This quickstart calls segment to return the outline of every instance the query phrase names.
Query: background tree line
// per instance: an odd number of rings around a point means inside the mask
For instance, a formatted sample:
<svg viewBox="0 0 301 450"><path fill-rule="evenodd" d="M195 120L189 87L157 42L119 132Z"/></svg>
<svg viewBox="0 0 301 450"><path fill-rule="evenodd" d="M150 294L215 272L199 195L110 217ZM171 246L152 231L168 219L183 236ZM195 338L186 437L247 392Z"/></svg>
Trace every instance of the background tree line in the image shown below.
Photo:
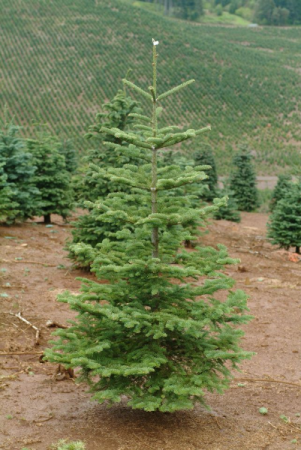
<svg viewBox="0 0 301 450"><path fill-rule="evenodd" d="M216 12L221 14L225 10L232 14L247 16L251 20L263 25L296 25L301 23L301 4L300 0L206 0L141 0L149 3L160 4L164 6L164 14L173 16L187 20L197 20L204 12L208 8L210 9L215 8Z"/></svg>
<svg viewBox="0 0 301 450"><path fill-rule="evenodd" d="M203 0L141 0L151 3L155 3L160 4L164 6L164 15L172 15L176 17L181 18L185 20L196 20L204 13L203 4Z"/></svg>

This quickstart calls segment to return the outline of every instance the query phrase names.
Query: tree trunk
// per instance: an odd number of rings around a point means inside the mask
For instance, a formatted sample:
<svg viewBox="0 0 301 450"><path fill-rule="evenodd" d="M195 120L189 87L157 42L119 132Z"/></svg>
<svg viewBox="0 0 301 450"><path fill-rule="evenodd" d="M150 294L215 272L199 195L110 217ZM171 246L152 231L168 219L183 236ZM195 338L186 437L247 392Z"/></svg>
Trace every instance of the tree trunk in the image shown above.
<svg viewBox="0 0 301 450"><path fill-rule="evenodd" d="M152 214L156 214L158 211L157 196L158 198L157 189L157 151L154 146L152 149L152 175L151 192L151 196ZM156 113L157 101L156 102L157 92L156 67L157 59L156 45L153 45L153 101L152 125L153 133L153 137L157 137L157 117ZM158 227L153 227L152 231L151 241L153 246L152 258L159 258L159 231Z"/></svg>
<svg viewBox="0 0 301 450"><path fill-rule="evenodd" d="M48 214L44 215L44 223L47 224L51 224L51 214Z"/></svg>
<svg viewBox="0 0 301 450"><path fill-rule="evenodd" d="M296 253L299 254L300 254L300 246L296 246Z"/></svg>

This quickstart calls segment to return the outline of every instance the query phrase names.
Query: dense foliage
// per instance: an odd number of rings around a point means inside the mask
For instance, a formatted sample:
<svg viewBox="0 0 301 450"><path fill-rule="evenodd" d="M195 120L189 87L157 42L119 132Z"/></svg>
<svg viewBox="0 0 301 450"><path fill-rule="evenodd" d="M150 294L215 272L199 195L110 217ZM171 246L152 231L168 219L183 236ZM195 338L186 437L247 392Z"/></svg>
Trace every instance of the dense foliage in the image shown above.
<svg viewBox="0 0 301 450"><path fill-rule="evenodd" d="M13 193L12 190L9 185L8 186L6 182L7 180L7 176L4 172L2 164L0 167L0 221L1 223L6 222L11 215L16 216L17 212L15 209L17 206L17 204L12 202Z"/></svg>
<svg viewBox="0 0 301 450"><path fill-rule="evenodd" d="M164 7L164 15L171 15L186 20L196 20L204 13L203 6L203 0L142 0L151 3L161 3Z"/></svg>
<svg viewBox="0 0 301 450"><path fill-rule="evenodd" d="M232 162L233 166L232 172L230 178L230 182L229 187L231 192L232 192L237 204L238 210L251 212L259 205L258 194L256 184L256 174L252 162L252 156L247 146L241 146L240 150L235 155Z"/></svg>
<svg viewBox="0 0 301 450"><path fill-rule="evenodd" d="M215 161L213 153L211 147L207 144L203 144L203 146L193 154L193 158L196 165L207 165L211 167L206 173L208 177L206 181L206 189L203 189L199 196L205 200L212 201L216 196L218 179Z"/></svg>
<svg viewBox="0 0 301 450"><path fill-rule="evenodd" d="M290 174L280 174L278 178L277 183L272 193L272 195L270 203L270 211L272 212L275 208L276 207L279 200L283 199L286 190L291 187L290 186L292 181L292 175Z"/></svg>
<svg viewBox="0 0 301 450"><path fill-rule="evenodd" d="M214 218L217 220L226 220L239 223L241 221L241 217L240 213L238 209L238 205L234 197L232 192L227 189L222 189L224 190L217 190L216 195L217 198L220 198L227 197L227 203L224 205L220 206L218 210L214 213Z"/></svg>
<svg viewBox="0 0 301 450"><path fill-rule="evenodd" d="M291 247L296 247L296 253L300 253L301 241L301 223L300 219L301 215L301 184L299 179L298 183L290 183L284 192L284 195L282 199L278 201L270 217L270 220L268 224L268 236L273 244L277 244L288 250Z"/></svg>
<svg viewBox="0 0 301 450"><path fill-rule="evenodd" d="M97 114L95 124L91 126L87 137L96 139L97 143L96 147L90 150L83 160L84 164L81 173L74 178L74 184L80 206L86 209L86 213L80 216L74 224L72 232L72 240L66 244L69 252L69 257L82 267L90 267L95 255L95 247L107 237L112 237L112 232L120 228L120 222L116 220L104 219L100 213L100 203L107 198L109 205L116 200L116 196L120 196L121 191L126 205L131 209L131 214L135 215L140 206L139 198L131 199L127 203L127 194L129 187L112 181L104 175L107 168L119 168L127 164L142 163L144 156L139 150L134 148L120 138L107 133L103 128L117 128L121 131L125 131L134 121L134 115L139 112L138 103L134 101L123 91L119 90L111 102L105 103L102 108L104 112Z"/></svg>
<svg viewBox="0 0 301 450"><path fill-rule="evenodd" d="M8 223L25 220L39 213L39 192L37 188L34 184L33 178L36 168L31 154L26 150L24 141L19 134L20 129L12 123L8 122L6 123L1 123L0 130L0 168L1 184L4 190L1 194L4 204L1 205L2 213L1 212L2 220Z"/></svg>
<svg viewBox="0 0 301 450"><path fill-rule="evenodd" d="M71 0L46 2L42 0L1 0L0 35L3 43L0 47L0 59L6 62L2 67L1 90L0 97L2 104L7 103L18 124L29 125L32 120L49 123L52 131L63 139L72 138L77 149L81 151L88 149L90 144L83 137L100 105L114 96L129 67L136 67L133 81L140 82L147 89L143 60L148 51L148 43L153 33L162 36L164 40L161 57L167 62L160 69L160 88L165 91L180 83L187 72L203 81L195 84L194 90L189 87L179 95L179 101L175 104L167 97L161 124L167 124L173 119L176 123L205 126L212 121L219 126L203 139L213 147L219 174L226 174L229 170L232 145L237 146L246 135L251 147L257 148L256 166L264 174L275 174L278 168L300 165L300 154L295 143L300 141L301 136L299 111L300 51L301 28L288 29L263 27L258 28L194 26L184 21L179 22L167 17L162 17L121 2ZM192 142L191 154L199 144ZM101 39L99 33L100 27L103 33ZM143 106L148 107L142 98Z"/></svg>
<svg viewBox="0 0 301 450"><path fill-rule="evenodd" d="M157 41L153 41L153 82L148 92L125 80L127 86L143 95L153 107L151 115L136 115L139 134L103 127L104 132L120 138L144 154L147 162L140 165L126 164L121 168L109 168L105 174L112 182L121 183L131 188L128 197L139 197L142 206L133 218L129 213L123 196L111 197L111 203L100 204L100 213L105 217L122 222L119 230L112 233L112 239L105 239L98 247L97 255L92 267L98 279L107 281L83 280L81 295L66 293L60 298L79 314L68 330L60 330L55 333L59 338L52 350L46 350L48 360L61 363L68 367L80 367L80 380L87 382L99 402L117 403L124 394L130 406L148 411L172 412L181 409L191 409L196 402L204 403L205 390L221 392L227 387L231 378L231 369L250 354L241 350L238 345L242 332L235 326L250 320L246 314L246 296L244 292L232 290L234 281L221 272L225 265L234 261L229 258L225 247L218 245L214 248L200 246L190 253L181 244L192 232L191 224L215 210L217 206L210 206L199 209L192 208L188 198L176 194L178 187L203 181L206 177L202 166L188 167L183 171L176 165L158 167L158 157L162 148L202 135L208 128L183 131L177 127L159 127L158 116L161 101L191 83L191 81L162 94L157 93L156 70L157 57L156 48ZM222 302L214 295L222 289L228 290L228 295ZM127 229L128 222L133 226Z"/></svg>
<svg viewBox="0 0 301 450"><path fill-rule="evenodd" d="M113 97L112 101L107 102L102 105L103 112L97 114L94 124L89 127L89 133L86 134L86 138L91 139L94 146L87 153L82 162L82 169L80 174L76 179L76 187L78 194L78 199L82 201L96 201L97 199L106 197L109 193L120 190L120 186L114 185L108 180L99 176L98 168L115 167L121 167L125 164L135 163L139 161L139 152L132 150L128 151L128 143L124 142L121 138L113 136L101 130L104 128L117 128L123 132L132 124L134 119L131 115L140 112L137 102L127 95L124 90L118 90L117 94Z"/></svg>
<svg viewBox="0 0 301 450"><path fill-rule="evenodd" d="M296 25L301 24L301 4L300 0L257 0L254 16L257 21L262 24L273 25L288 25L286 24Z"/></svg>
<svg viewBox="0 0 301 450"><path fill-rule="evenodd" d="M35 139L27 139L27 147L33 158L33 163L36 168L33 177L33 184L39 191L39 214L35 214L44 216L45 223L51 223L51 214L57 214L65 218L69 215L72 208L72 194L70 186L70 173L66 168L66 163L64 155L60 153L61 143L55 137L48 133L40 131Z"/></svg>

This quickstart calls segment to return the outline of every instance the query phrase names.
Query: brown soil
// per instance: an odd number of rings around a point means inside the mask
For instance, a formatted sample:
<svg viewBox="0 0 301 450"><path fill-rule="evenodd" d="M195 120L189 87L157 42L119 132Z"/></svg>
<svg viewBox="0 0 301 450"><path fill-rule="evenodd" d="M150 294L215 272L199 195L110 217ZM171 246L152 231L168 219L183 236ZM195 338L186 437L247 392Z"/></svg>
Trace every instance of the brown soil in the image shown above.
<svg viewBox="0 0 301 450"><path fill-rule="evenodd" d="M255 356L241 366L241 373L236 373L230 389L224 395L208 394L207 400L211 406L211 412L196 406L194 411L165 414L134 411L123 405L118 405L110 409L91 401L84 385L76 385L72 379L66 378L59 382L55 374L57 368L52 364L39 362L39 356L29 352L41 352L49 340L51 331L46 326L47 319L64 324L72 315L67 305L56 302L56 295L66 289L77 292L81 283L74 278L88 274L68 270L71 265L62 249L71 229L56 218L53 227L28 223L21 226L0 229L1 244L0 299L0 429L0 448L7 450L46 450L51 444L62 438L85 441L88 450L274 450L301 449L301 361L300 334L301 312L300 303L301 265L288 260L288 253L271 246L265 239L266 215L244 213L241 225L223 221L212 224L210 233L202 239L213 246L218 242L226 245L231 256L241 258L241 264L227 268L227 273L236 279L238 288L244 289L250 295L249 306L254 320L244 328L246 333L242 343L244 349L256 352ZM36 331L15 316L20 310L23 316L41 330L40 346L34 345ZM268 415L259 414L260 407L268 408ZM23 354L2 355L19 352Z"/></svg>

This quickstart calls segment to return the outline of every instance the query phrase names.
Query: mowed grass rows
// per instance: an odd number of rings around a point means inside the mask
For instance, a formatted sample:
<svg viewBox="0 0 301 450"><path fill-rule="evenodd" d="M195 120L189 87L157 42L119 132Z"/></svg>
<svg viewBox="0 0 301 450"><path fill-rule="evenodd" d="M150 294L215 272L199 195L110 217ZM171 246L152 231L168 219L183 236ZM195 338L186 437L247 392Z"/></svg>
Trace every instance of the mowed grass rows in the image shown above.
<svg viewBox="0 0 301 450"><path fill-rule="evenodd" d="M301 28L230 28L193 24L161 17L119 1L91 0L51 0L2 0L0 20L0 104L5 104L17 123L24 126L24 133L29 133L28 128L33 121L48 122L53 132L63 138L72 138L77 148L83 151L90 145L83 137L102 103L114 96L128 70L133 69L130 79L147 90L151 77L151 69L145 65L145 59L151 59L150 41L153 37L159 40L159 92L172 87L190 78L195 78L197 82L178 94L176 106L172 105L169 99L164 100L163 122L200 127L210 123L213 131L204 138L213 146L220 174L226 173L234 151L241 142L247 142L255 152L258 173L270 174L280 171L284 167L300 163L299 141L300 137L300 87L301 67L299 42L301 38ZM187 150L193 150L200 144L193 143Z"/></svg>

